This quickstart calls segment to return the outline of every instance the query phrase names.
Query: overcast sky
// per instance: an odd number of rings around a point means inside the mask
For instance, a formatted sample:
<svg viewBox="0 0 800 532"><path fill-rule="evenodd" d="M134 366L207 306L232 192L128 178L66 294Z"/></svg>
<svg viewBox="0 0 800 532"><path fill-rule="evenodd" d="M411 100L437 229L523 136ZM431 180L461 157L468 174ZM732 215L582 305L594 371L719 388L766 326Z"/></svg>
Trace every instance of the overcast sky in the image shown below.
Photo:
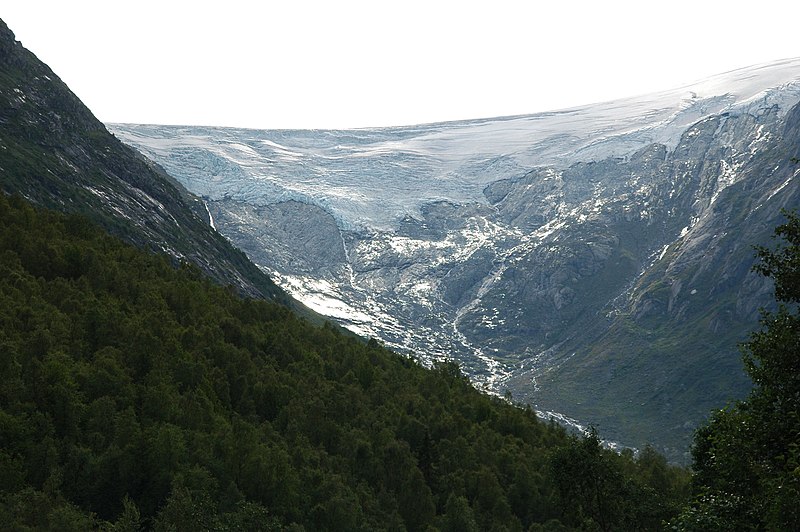
<svg viewBox="0 0 800 532"><path fill-rule="evenodd" d="M398 125L532 113L674 88L709 76L742 67L800 55L800 2L785 0L732 1L678 0L652 2L551 0L546 2L487 0L481 2L393 1L181 1L171 0L67 1L7 0L0 7L0 15L21 42L54 70L102 121L231 126L257 128L344 128Z"/></svg>

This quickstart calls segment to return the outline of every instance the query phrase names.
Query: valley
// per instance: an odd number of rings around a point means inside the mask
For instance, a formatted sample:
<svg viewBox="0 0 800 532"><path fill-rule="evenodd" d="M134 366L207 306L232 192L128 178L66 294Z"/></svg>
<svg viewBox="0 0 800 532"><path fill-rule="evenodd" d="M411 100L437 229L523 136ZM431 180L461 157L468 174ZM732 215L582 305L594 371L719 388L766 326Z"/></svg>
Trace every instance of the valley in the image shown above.
<svg viewBox="0 0 800 532"><path fill-rule="evenodd" d="M800 60L786 60L733 71L678 90L535 115L381 129L269 131L199 127L106 125L0 21L0 523L13 530L679 530L798 529L798 404L800 200Z"/></svg>
<svg viewBox="0 0 800 532"><path fill-rule="evenodd" d="M753 245L763 242L780 218L779 209L798 205L796 157L800 61L789 60L728 73L679 90L544 114L394 128L351 130L261 130L112 124L109 130L159 163L185 187L205 200L210 222L291 295L361 335L427 362L454 358L479 387L599 427L605 437L635 447L651 442L673 459L683 462L691 433L711 409L743 395L749 387L736 346L756 324L759 307L770 304L770 287L750 271Z"/></svg>

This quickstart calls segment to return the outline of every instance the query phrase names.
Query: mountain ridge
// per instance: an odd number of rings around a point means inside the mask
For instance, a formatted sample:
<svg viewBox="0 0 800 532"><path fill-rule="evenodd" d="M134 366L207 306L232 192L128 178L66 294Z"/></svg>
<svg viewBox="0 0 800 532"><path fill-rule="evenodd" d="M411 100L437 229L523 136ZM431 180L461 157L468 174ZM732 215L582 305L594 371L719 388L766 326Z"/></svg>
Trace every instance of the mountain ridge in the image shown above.
<svg viewBox="0 0 800 532"><path fill-rule="evenodd" d="M0 147L0 191L22 195L37 205L87 216L114 234L140 247L169 254L174 260L191 262L222 284L230 284L246 295L276 300L312 315L291 299L241 253L209 226L208 212L202 202L156 164L113 137L52 70L21 45L4 22L0 21Z"/></svg>

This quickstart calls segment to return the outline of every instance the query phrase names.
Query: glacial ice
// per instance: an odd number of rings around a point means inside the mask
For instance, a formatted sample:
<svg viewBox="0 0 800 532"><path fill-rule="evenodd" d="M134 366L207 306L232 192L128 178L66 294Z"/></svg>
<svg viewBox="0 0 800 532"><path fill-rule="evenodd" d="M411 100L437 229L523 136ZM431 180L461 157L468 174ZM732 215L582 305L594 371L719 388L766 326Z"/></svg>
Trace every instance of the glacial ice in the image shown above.
<svg viewBox="0 0 800 532"><path fill-rule="evenodd" d="M800 59L789 59L724 73L685 87L658 93L539 114L389 128L345 130L250 130L209 127L177 127L113 124L107 126L114 134L164 165L168 171L192 191L212 199L230 198L260 205L295 200L319 205L333 214L342 230L393 230L404 216L419 217L422 205L443 199L457 204L484 203L483 188L496 180L518 177L537 166L566 167L578 161L601 160L611 156L624 157L655 141L673 148L688 126L712 114L746 112L750 106L776 105L784 112L800 98Z"/></svg>

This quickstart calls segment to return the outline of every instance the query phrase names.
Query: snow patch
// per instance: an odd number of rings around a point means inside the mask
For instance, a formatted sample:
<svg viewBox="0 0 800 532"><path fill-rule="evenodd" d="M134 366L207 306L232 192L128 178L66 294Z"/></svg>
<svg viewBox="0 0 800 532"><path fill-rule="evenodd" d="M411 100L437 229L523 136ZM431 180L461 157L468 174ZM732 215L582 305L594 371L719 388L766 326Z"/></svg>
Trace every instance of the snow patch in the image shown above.
<svg viewBox="0 0 800 532"><path fill-rule="evenodd" d="M773 191L770 194L767 199L768 201L777 194L781 191L800 173L800 169L797 169L794 174Z"/></svg>
<svg viewBox="0 0 800 532"><path fill-rule="evenodd" d="M217 230L213 217L206 202L203 202L209 219L209 224L212 229Z"/></svg>

